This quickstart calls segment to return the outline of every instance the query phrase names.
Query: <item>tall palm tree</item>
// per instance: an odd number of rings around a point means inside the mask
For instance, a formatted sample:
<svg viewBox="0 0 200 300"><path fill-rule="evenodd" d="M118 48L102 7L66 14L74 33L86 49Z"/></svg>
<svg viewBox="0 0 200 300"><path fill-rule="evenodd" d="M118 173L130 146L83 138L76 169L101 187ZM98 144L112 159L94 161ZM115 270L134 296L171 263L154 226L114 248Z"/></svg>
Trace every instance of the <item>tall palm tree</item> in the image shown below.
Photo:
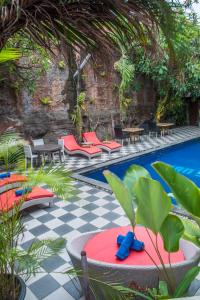
<svg viewBox="0 0 200 300"><path fill-rule="evenodd" d="M112 38L112 34L118 34L125 33L127 40L141 38L144 45L146 34L153 40L153 33L156 29L161 28L169 40L172 32L173 24L173 14L170 5L167 0L85 0L0 0L0 49L4 46L7 40L18 31L21 30L30 37L30 36L38 43L44 47L50 49L53 43L57 46L61 45L58 41L64 42L75 48L83 48L88 51L95 48L100 53L105 54L105 50L109 51L111 47L115 42Z"/></svg>

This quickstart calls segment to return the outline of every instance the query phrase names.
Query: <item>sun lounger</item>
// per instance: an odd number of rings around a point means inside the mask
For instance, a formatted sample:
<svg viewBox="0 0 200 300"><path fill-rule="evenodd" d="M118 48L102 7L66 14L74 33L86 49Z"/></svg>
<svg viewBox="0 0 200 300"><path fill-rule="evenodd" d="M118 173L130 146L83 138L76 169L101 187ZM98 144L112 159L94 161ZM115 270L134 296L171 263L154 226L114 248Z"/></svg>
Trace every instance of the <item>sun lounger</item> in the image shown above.
<svg viewBox="0 0 200 300"><path fill-rule="evenodd" d="M10 189L13 189L18 187L22 185L20 184L27 181L27 178L25 176L18 174L10 174L10 177L5 178L1 179L0 180L0 193L4 193L2 192L6 191Z"/></svg>
<svg viewBox="0 0 200 300"><path fill-rule="evenodd" d="M97 156L101 155L102 151L98 148L92 145L80 146L76 141L73 135L68 135L60 138L64 140L64 142L65 152L70 155L73 155L78 154L83 155L90 159Z"/></svg>
<svg viewBox="0 0 200 300"><path fill-rule="evenodd" d="M33 187L30 193L28 193L22 196L16 196L15 191L17 190L15 189L9 190L5 192L0 194L0 212L11 212L13 208L17 205L22 201L23 201L22 205L20 209L21 210L32 206L35 205L47 203L52 204L55 198L54 194L45 189L44 189L40 187Z"/></svg>
<svg viewBox="0 0 200 300"><path fill-rule="evenodd" d="M83 137L84 141L88 142L92 142L94 146L98 147L103 150L109 152L109 154L116 151L120 151L122 145L114 141L105 141L101 142L98 138L95 132L85 132L84 134L83 132Z"/></svg>

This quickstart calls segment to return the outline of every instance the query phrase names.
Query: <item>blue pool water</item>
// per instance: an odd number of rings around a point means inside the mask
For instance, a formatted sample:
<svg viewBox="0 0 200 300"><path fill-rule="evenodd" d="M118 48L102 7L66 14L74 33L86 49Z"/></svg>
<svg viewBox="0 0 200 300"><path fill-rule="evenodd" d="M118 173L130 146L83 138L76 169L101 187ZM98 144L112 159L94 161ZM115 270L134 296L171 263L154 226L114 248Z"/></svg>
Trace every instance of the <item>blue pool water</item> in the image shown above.
<svg viewBox="0 0 200 300"><path fill-rule="evenodd" d="M200 187L200 139L192 141L173 146L163 150L159 150L128 160L114 164L82 174L87 177L106 183L106 180L102 172L105 170L109 170L114 173L122 179L124 176L127 169L133 164L137 164L146 168L150 173L153 178L160 181L164 187L167 192L169 192L169 189L159 176L153 169L151 166L152 163L156 161L161 161L167 163L171 165L180 173L184 175L192 180Z"/></svg>

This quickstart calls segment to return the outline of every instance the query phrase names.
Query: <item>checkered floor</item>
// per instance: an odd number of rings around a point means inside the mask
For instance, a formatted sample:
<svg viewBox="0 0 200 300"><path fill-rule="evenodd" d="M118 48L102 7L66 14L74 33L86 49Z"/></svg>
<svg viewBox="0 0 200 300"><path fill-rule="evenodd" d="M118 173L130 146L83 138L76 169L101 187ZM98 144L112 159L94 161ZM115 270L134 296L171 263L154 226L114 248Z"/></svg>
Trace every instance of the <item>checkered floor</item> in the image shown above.
<svg viewBox="0 0 200 300"><path fill-rule="evenodd" d="M119 226L128 225L128 220L124 217L123 212L114 198L106 192L80 182L73 182L77 191L76 196L72 197L68 203L58 199L53 207L37 206L27 209L23 212L23 216L26 228L20 247L25 249L35 240L50 238L56 239L62 237L68 239L84 232L91 231ZM43 262L41 272L27 282L27 291L26 300L77 300L81 298L81 290L79 285L75 278L71 278L63 273L71 266L70 260L65 248L60 254L53 258L47 259ZM172 144L200 136L200 129L196 127L183 127L175 130L174 134L163 138L143 139L142 142L132 145L123 147L121 153L115 153L110 156L103 154L101 158L97 158L90 161L84 158L76 157L66 157L65 167L74 170L122 156L149 149L154 149L162 145Z"/></svg>
<svg viewBox="0 0 200 300"><path fill-rule="evenodd" d="M133 144L127 145L122 148L120 152L115 152L110 155L107 153L103 152L101 156L94 158L90 160L82 156L66 156L64 164L67 169L74 170L80 169L100 163L108 161L114 159L122 157L147 150L155 149L161 146L169 145L174 144L194 138L200 136L200 128L198 127L189 126L185 127L175 128L173 134L162 137L157 137L149 138L149 136L141 136L141 142L137 142ZM60 163L58 158L55 163Z"/></svg>

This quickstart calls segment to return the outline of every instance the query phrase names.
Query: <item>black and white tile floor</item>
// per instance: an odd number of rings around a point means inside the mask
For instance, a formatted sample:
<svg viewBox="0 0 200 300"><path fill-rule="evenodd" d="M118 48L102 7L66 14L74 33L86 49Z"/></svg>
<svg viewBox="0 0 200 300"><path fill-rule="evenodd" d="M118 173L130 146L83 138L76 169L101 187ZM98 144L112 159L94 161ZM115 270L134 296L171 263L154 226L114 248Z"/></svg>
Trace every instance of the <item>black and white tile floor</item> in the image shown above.
<svg viewBox="0 0 200 300"><path fill-rule="evenodd" d="M112 195L106 192L80 182L73 182L77 192L68 202L64 202L62 199L58 199L53 207L37 206L28 209L23 212L23 216L26 228L20 247L25 250L31 244L34 239L39 240L49 238L55 239L62 237L68 239L81 233L118 226L127 225L128 221L124 216L122 210ZM81 291L78 283L75 278L71 278L63 273L70 268L71 264L70 260L65 248L60 254L43 262L41 272L34 277L28 280L27 285L27 291L26 300L76 300L81 298ZM154 149L161 145L167 145L183 141L200 136L200 129L197 127L183 127L175 130L174 134L166 137L160 138L149 139L133 145L123 147L121 153L115 153L110 156L103 154L101 158L97 158L90 161L84 158L76 157L66 157L65 167L72 169L79 169L94 164L106 161L110 159L115 158L150 149Z"/></svg>
<svg viewBox="0 0 200 300"><path fill-rule="evenodd" d="M173 135L167 135L163 137L154 138L150 138L147 136L142 137L141 142L133 143L129 145L122 148L120 152L115 152L110 155L105 152L103 152L101 156L94 158L90 160L82 156L66 156L65 162L64 164L67 169L75 170L94 165L100 163L108 161L112 159L120 158L129 155L147 150L155 149L161 146L165 146L167 145L174 144L194 138L200 136L200 127L186 126L188 127L182 127L175 129ZM58 164L60 162L57 160Z"/></svg>

